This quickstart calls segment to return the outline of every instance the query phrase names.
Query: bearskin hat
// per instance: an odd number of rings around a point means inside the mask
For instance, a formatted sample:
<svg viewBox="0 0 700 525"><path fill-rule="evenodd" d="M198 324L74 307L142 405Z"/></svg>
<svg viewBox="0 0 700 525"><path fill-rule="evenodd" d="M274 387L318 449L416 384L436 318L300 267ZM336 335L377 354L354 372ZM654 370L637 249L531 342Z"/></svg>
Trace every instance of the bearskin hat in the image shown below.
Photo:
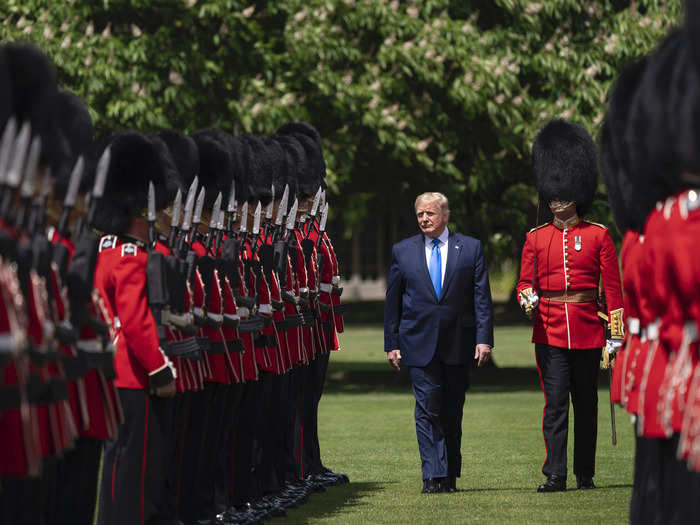
<svg viewBox="0 0 700 525"><path fill-rule="evenodd" d="M141 132L129 131L115 135L108 143L111 155L104 195L96 210L94 226L103 232L119 235L125 233L131 220L142 213L147 206L149 180L154 183L157 209L164 209L169 203L169 196L174 193L173 181L177 180L177 169L163 142L157 141Z"/></svg>
<svg viewBox="0 0 700 525"><path fill-rule="evenodd" d="M69 162L70 150L67 141L62 135L55 109L57 102L57 87L54 67L50 58L37 47L30 44L12 44L5 45L12 94L13 108L12 113L16 116L19 126L25 121L31 122L32 134L41 136L42 144L40 166L45 167L50 166L55 173L64 168L64 164Z"/></svg>
<svg viewBox="0 0 700 525"><path fill-rule="evenodd" d="M273 138L267 138L263 140L265 148L267 149L267 156L270 162L272 181L272 185L274 186L275 200L281 200L286 183L287 174L286 171L286 154L284 149L278 141Z"/></svg>
<svg viewBox="0 0 700 525"><path fill-rule="evenodd" d="M629 117L633 98L639 86L646 67L646 60L642 59L631 64L625 68L616 81L610 93L607 113L600 137L600 164L607 188L608 198L615 221L619 229L623 232L628 229L639 230L642 226L648 212L644 188L634 178L631 171L631 161L629 147L625 139L625 131Z"/></svg>
<svg viewBox="0 0 700 525"><path fill-rule="evenodd" d="M192 137L170 130L164 130L157 135L167 146L183 181L183 184L188 188L195 176L199 173L200 165L199 152L196 144Z"/></svg>
<svg viewBox="0 0 700 525"><path fill-rule="evenodd" d="M246 202L249 198L250 194L248 180L247 166L249 161L250 149L246 140L241 137L230 137L228 143L232 161L232 180L235 185L235 191L236 201L240 203Z"/></svg>
<svg viewBox="0 0 700 525"><path fill-rule="evenodd" d="M582 126L559 119L553 119L539 130L532 147L533 167L537 189L541 199L545 204L554 200L575 201L580 216L586 215L594 199L598 176L595 144L589 134Z"/></svg>
<svg viewBox="0 0 700 525"><path fill-rule="evenodd" d="M211 209L219 192L223 193L221 198L226 199L230 191L230 186L232 178L233 166L229 144L230 136L223 131L210 129L196 132L191 135L195 142L199 151L200 168L199 173L199 185L206 188L204 209Z"/></svg>
<svg viewBox="0 0 700 525"><path fill-rule="evenodd" d="M248 202L253 203L260 201L262 206L266 206L272 200L272 169L273 163L268 153L268 149L265 143L261 138L249 135L242 136L249 148L249 152L247 170L249 194L248 198Z"/></svg>
<svg viewBox="0 0 700 525"><path fill-rule="evenodd" d="M644 188L643 196L649 212L655 202L677 192L678 171L678 161L673 144L677 135L677 123L672 123L670 109L674 97L672 85L676 79L680 65L678 58L683 47L682 32L674 31L666 37L654 53L650 55L639 87L635 92L625 133L625 139L629 148L629 166L639 187Z"/></svg>
<svg viewBox="0 0 700 525"><path fill-rule="evenodd" d="M11 116L13 110L12 89L9 74L9 66L6 52L4 47L0 47L0 135L4 130L7 122Z"/></svg>
<svg viewBox="0 0 700 525"><path fill-rule="evenodd" d="M290 188L290 206L298 194L298 179L303 176L307 169L307 159L305 151L302 145L294 136L288 135L277 135L275 138L282 147L285 153L285 159L286 181Z"/></svg>
<svg viewBox="0 0 700 525"><path fill-rule="evenodd" d="M326 172L326 167L322 147L321 138L317 130L310 124L303 122L293 122L285 124L279 128L276 134L278 136L292 136L296 138L304 149L307 157L307 169L303 175L301 173L298 179L298 186L301 197L314 196L317 191L319 186L325 189L327 187L325 182Z"/></svg>

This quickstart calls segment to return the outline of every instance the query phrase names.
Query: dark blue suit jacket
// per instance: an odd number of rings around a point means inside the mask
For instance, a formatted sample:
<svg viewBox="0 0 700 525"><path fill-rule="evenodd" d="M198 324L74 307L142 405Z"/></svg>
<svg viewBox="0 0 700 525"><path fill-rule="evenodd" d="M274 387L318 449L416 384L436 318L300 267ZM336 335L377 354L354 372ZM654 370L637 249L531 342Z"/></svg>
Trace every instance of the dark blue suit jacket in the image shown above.
<svg viewBox="0 0 700 525"><path fill-rule="evenodd" d="M426 261L424 235L420 234L404 240L393 246L391 267L387 287L384 319L385 341L385 351L400 349L403 363L408 366L427 366L437 351L441 362L451 365L463 365L472 362L476 343L493 345L493 314L487 266L480 240L465 235L450 233L448 241L448 253L441 297L437 298L429 273Z"/></svg>

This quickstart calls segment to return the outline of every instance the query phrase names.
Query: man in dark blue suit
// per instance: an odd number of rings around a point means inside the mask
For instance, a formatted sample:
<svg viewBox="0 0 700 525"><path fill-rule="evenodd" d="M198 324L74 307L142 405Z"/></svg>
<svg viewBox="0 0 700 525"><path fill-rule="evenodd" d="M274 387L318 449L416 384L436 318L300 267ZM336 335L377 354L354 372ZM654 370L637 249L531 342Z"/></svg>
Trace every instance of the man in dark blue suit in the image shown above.
<svg viewBox="0 0 700 525"><path fill-rule="evenodd" d="M415 422L422 467L423 493L452 492L456 491L456 479L461 473L461 430L463 407L469 382L470 367L475 359L479 367L489 360L493 342L493 314L487 267L481 243L477 239L448 231L449 207L447 198L439 193L423 193L416 198L415 209L421 234L408 238L394 245L385 303L385 350L389 361L398 371L400 360L409 367L415 401Z"/></svg>

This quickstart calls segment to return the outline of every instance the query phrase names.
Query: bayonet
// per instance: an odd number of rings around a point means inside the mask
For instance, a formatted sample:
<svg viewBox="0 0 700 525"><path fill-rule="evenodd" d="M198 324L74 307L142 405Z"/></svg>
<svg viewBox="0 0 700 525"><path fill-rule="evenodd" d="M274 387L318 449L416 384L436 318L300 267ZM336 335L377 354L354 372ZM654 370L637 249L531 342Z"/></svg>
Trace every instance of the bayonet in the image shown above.
<svg viewBox="0 0 700 525"><path fill-rule="evenodd" d="M262 207L260 201L259 201L256 208L254 215L253 227L251 233L256 236L260 233L260 226L262 211Z"/></svg>
<svg viewBox="0 0 700 525"><path fill-rule="evenodd" d="M72 209L75 205L81 181L83 176L85 163L83 157L79 156L71 174L63 204L63 208L58 226L58 231L61 236L65 237L69 237L68 222L70 215Z"/></svg>
<svg viewBox="0 0 700 525"><path fill-rule="evenodd" d="M289 193L289 186L285 184L284 192L279 204L277 216L274 223L278 228L282 225L285 214L286 215L288 203Z"/></svg>
<svg viewBox="0 0 700 525"><path fill-rule="evenodd" d="M192 219L192 229L196 232L198 226L201 220L201 214L203 210L206 193L206 189L203 185L199 192L196 202Z"/></svg>
<svg viewBox="0 0 700 525"><path fill-rule="evenodd" d="M319 187L314 197L312 207L309 215L312 217L315 217L318 211L321 195L322 189L323 188Z"/></svg>
<svg viewBox="0 0 700 525"><path fill-rule="evenodd" d="M94 217L98 204L104 193L105 186L111 160L111 148L109 145L100 156L96 170L95 180L91 195L89 196L90 202L87 223L91 226L94 221Z"/></svg>
<svg viewBox="0 0 700 525"><path fill-rule="evenodd" d="M215 253L218 253L223 235L225 224L225 212L223 208L219 207L218 211L218 215L216 225Z"/></svg>
<svg viewBox="0 0 700 525"><path fill-rule="evenodd" d="M287 218L286 229L290 231L294 229L295 225L296 217L298 210L298 200L295 196L295 199L290 210Z"/></svg>
<svg viewBox="0 0 700 525"><path fill-rule="evenodd" d="M271 221L271 220L273 216L273 210L275 198L275 190L274 183L271 187L271 200L267 206L266 209L265 214L265 218L267 222Z"/></svg>
<svg viewBox="0 0 700 525"><path fill-rule="evenodd" d="M184 216L181 228L183 232L189 232L192 222L192 217L197 193L198 183L198 177L195 177L188 191L187 197L185 203Z"/></svg>
<svg viewBox="0 0 700 525"><path fill-rule="evenodd" d="M148 233L149 241L149 248L154 246L156 239L155 232L156 212L155 189L153 182L149 181L148 187L147 208Z"/></svg>
<svg viewBox="0 0 700 525"><path fill-rule="evenodd" d="M7 121L0 144L0 185L5 185L7 172L11 157L12 149L16 137L17 129L16 118L12 117Z"/></svg>
<svg viewBox="0 0 700 525"><path fill-rule="evenodd" d="M22 127L18 135L13 148L14 152L12 160L9 164L9 168L5 182L10 188L15 189L19 186L31 138L31 126L29 122L25 122Z"/></svg>
<svg viewBox="0 0 700 525"><path fill-rule="evenodd" d="M247 231L247 222L248 208L249 206L247 201L246 200L241 207L241 213L240 211L241 218L240 227L239 229L240 233L246 233Z"/></svg>
<svg viewBox="0 0 700 525"><path fill-rule="evenodd" d="M15 224L18 230L24 229L27 216L28 209L31 205L31 201L34 191L35 182L41 149L41 138L37 136L32 139L31 145L25 166L23 168L24 175L20 190L20 207L16 217Z"/></svg>
<svg viewBox="0 0 700 525"><path fill-rule="evenodd" d="M232 178L231 183L231 188L227 204L227 231L232 232L234 227L234 223L236 218L236 213L237 203L235 197L235 179Z"/></svg>
<svg viewBox="0 0 700 525"><path fill-rule="evenodd" d="M324 203L323 210L321 214L321 217L319 225L319 231L322 235L325 232L328 215L329 208L328 203Z"/></svg>
<svg viewBox="0 0 700 525"><path fill-rule="evenodd" d="M177 193L172 206L170 229L168 237L168 244L171 249L175 247L175 242L177 237L178 231L178 227L180 223L181 212L182 206L182 193L181 189L178 189Z"/></svg>
<svg viewBox="0 0 700 525"><path fill-rule="evenodd" d="M219 192L212 208L210 220L209 225L209 231L207 235L205 244L206 252L207 254L210 249L215 236L220 210L221 203L222 199L222 194L223 193Z"/></svg>
<svg viewBox="0 0 700 525"><path fill-rule="evenodd" d="M320 210L321 208L321 211L327 202L327 198L326 191L325 188L322 192L320 202Z"/></svg>

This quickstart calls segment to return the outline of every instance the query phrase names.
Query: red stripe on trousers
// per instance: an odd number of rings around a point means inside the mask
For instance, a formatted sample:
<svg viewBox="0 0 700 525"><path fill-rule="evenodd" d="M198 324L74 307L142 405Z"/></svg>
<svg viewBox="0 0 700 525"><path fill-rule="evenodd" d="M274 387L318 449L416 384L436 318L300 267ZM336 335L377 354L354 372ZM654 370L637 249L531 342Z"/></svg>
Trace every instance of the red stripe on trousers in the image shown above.
<svg viewBox="0 0 700 525"><path fill-rule="evenodd" d="M145 503L144 499L145 489L146 460L147 456L148 425L149 407L149 403L148 394L145 395L145 410L144 433L144 444L142 462L141 491L141 525L145 525Z"/></svg>
<svg viewBox="0 0 700 525"><path fill-rule="evenodd" d="M545 402L542 413L542 420L541 427L545 449L545 460L542 465L541 470L543 469L548 457L548 452L547 443L544 432L544 428L543 428L546 409L547 397L543 381L542 373L540 367L539 363L536 356L536 362L540 379L541 385L545 400Z"/></svg>

